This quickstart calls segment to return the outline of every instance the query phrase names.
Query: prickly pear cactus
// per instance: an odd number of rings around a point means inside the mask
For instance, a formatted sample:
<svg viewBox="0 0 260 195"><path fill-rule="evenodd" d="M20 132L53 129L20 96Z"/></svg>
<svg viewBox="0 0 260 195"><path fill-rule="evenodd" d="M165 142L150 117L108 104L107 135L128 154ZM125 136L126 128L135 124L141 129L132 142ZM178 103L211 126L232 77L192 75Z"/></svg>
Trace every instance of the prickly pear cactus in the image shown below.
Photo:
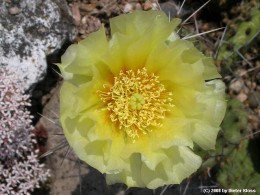
<svg viewBox="0 0 260 195"><path fill-rule="evenodd" d="M252 0L252 2L248 2L243 5L240 6L240 10L238 10L242 13L237 17L231 20L225 21L228 23L228 27L234 28L233 29L233 33L232 30L231 30L227 32L227 36L226 43L228 44L223 44L219 51L218 58L220 60L227 59L231 57L234 59L239 56L239 50L243 47L248 45L253 42L252 41L253 39L257 39L257 34L259 33L260 25L260 11L259 9L260 5L259 3L255 5L254 5ZM230 34L234 33L234 35Z"/></svg>
<svg viewBox="0 0 260 195"><path fill-rule="evenodd" d="M221 126L223 131L223 135L227 142L227 143L234 144L239 144L240 140L242 136L245 136L245 130L247 123L247 114L244 109L242 103L237 100L233 99L232 99L228 101L228 105L226 114Z"/></svg>
<svg viewBox="0 0 260 195"><path fill-rule="evenodd" d="M255 170L253 164L252 160L249 155L248 150L248 140L245 140L240 143L236 149L232 151L232 152L225 161L221 163L221 168L217 176L217 180L220 185L225 188L230 189L237 189L241 190L241 193L256 192L260 192L260 173ZM240 194L240 192L236 193L233 194Z"/></svg>
<svg viewBox="0 0 260 195"><path fill-rule="evenodd" d="M228 103L228 108L222 124L222 133L219 137L216 144L216 150L211 152L211 156L217 156L219 161L216 178L221 187L220 188L233 189L237 189L239 190L231 193L233 194L238 194L260 192L260 171L256 169L255 162L257 161L251 156L258 156L248 149L252 141L249 138L246 131L247 123L247 113L243 108L242 103L236 100L230 100ZM252 67L246 56L248 53L252 56L258 53L257 50L257 44L260 40L258 35L260 28L260 16L259 3L253 6L254 1L252 0L246 2L238 8L237 12L239 15L232 19L226 22L228 23L228 29L225 38L226 42L221 46L218 55L218 60L222 61L224 66L222 72L227 70L231 71L233 78L238 79L234 73L238 69L243 69L238 62L242 60ZM209 160L204 162L204 167L216 163L216 159L209 158Z"/></svg>
<svg viewBox="0 0 260 195"><path fill-rule="evenodd" d="M255 161L257 161L254 155L260 155L252 152L252 145L249 153L249 146L252 140L249 140L246 135L245 129L247 124L247 115L243 107L242 103L237 100L232 99L228 101L228 106L226 114L221 126L222 130L217 140L216 146L216 150L210 151L206 154L204 151L203 155L205 160L202 166L202 170L208 167L212 167L218 163L219 163L219 168L217 172L216 177L218 183L221 187L219 188L230 189L237 189L242 191L240 192L234 192L231 194L238 194L244 193L249 193L260 192L260 171L255 169L258 166ZM253 148L253 150L257 151L257 148Z"/></svg>

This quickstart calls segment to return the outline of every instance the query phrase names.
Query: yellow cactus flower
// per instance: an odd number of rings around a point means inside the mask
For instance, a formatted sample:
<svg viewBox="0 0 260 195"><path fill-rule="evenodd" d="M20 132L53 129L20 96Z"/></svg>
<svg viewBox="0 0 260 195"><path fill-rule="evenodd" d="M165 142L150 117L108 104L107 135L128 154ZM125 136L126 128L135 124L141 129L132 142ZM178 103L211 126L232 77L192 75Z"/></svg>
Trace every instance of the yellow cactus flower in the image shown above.
<svg viewBox="0 0 260 195"><path fill-rule="evenodd" d="M225 87L211 59L199 52L190 42L180 39L174 30L181 20L177 19L170 21L162 11L137 11L110 19L111 39L107 39L104 28L92 34L84 40L70 46L62 57L60 67L64 80L60 95L60 120L67 140L79 158L106 175L106 179L109 184L120 182L125 183L129 186L155 188L167 184L178 184L197 170L201 164L202 159L192 151L194 143L205 149L213 149L220 124L224 116L226 105L224 98L224 91Z"/></svg>

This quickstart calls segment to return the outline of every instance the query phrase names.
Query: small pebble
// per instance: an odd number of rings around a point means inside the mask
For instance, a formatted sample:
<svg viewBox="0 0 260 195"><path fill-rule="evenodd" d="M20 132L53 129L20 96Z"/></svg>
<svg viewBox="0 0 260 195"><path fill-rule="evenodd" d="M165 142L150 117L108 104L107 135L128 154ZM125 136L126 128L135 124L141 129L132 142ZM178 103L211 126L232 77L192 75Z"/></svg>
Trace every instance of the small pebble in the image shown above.
<svg viewBox="0 0 260 195"><path fill-rule="evenodd" d="M252 92L249 94L248 103L249 101L249 106L252 108L258 108L256 107L260 106L259 104L260 102L260 92L258 91L254 91L256 92Z"/></svg>
<svg viewBox="0 0 260 195"><path fill-rule="evenodd" d="M248 72L246 71L248 70L241 69L237 71L237 74L240 76L246 76Z"/></svg>
<svg viewBox="0 0 260 195"><path fill-rule="evenodd" d="M15 15L21 13L21 10L16 6L9 8L9 12L11 15Z"/></svg>
<svg viewBox="0 0 260 195"><path fill-rule="evenodd" d="M142 7L140 3L136 3L135 6L135 10L141 10L142 8Z"/></svg>
<svg viewBox="0 0 260 195"><path fill-rule="evenodd" d="M150 1L146 1L143 6L144 10L149 10L153 8L153 6L151 2Z"/></svg>
<svg viewBox="0 0 260 195"><path fill-rule="evenodd" d="M237 97L237 99L241 102L245 102L243 101L247 100L248 96L244 93L240 93Z"/></svg>
<svg viewBox="0 0 260 195"><path fill-rule="evenodd" d="M81 19L81 23L84 24L86 24L88 19L88 16L87 15L85 16Z"/></svg>
<svg viewBox="0 0 260 195"><path fill-rule="evenodd" d="M80 9L84 11L89 12L93 11L95 9L95 5L91 4L87 4L81 3L79 7Z"/></svg>
<svg viewBox="0 0 260 195"><path fill-rule="evenodd" d="M133 10L133 8L132 4L128 3L126 4L125 5L123 11L125 13L127 13Z"/></svg>
<svg viewBox="0 0 260 195"><path fill-rule="evenodd" d="M235 92L238 93L242 90L243 86L242 82L239 80L237 80L231 83L229 88Z"/></svg>
<svg viewBox="0 0 260 195"><path fill-rule="evenodd" d="M78 28L78 33L82 35L85 34L86 30L85 31L86 26L85 28L86 25L83 25Z"/></svg>

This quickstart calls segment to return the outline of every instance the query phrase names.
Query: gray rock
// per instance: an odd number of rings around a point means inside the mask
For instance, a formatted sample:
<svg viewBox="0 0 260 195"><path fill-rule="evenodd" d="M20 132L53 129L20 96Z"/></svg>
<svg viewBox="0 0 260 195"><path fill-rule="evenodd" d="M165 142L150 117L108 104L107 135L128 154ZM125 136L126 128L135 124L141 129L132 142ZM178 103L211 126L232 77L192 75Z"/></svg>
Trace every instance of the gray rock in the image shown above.
<svg viewBox="0 0 260 195"><path fill-rule="evenodd" d="M61 47L65 41L71 41L75 38L77 31L69 9L65 0L5 0L1 0L0 5L0 66L6 66L17 74L23 85L25 90L29 88L43 77L46 71L47 64L46 60L46 56L61 48Z"/></svg>

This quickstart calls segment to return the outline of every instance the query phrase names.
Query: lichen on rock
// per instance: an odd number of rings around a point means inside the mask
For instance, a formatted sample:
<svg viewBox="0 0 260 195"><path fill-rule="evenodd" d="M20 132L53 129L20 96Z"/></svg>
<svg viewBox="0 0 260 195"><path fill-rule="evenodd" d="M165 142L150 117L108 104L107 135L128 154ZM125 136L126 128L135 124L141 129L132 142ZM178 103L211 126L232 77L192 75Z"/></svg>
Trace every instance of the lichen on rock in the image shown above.
<svg viewBox="0 0 260 195"><path fill-rule="evenodd" d="M37 0L33 1L27 0L22 0L20 1L1 1L0 4L0 44L0 51L1 61L0 66L6 66L14 72L16 72L19 78L23 83L24 89L28 89L33 84L40 80L46 71L47 64L46 60L46 56L61 48L65 41L70 41L74 39L77 31L70 13L68 6L64 0Z"/></svg>

